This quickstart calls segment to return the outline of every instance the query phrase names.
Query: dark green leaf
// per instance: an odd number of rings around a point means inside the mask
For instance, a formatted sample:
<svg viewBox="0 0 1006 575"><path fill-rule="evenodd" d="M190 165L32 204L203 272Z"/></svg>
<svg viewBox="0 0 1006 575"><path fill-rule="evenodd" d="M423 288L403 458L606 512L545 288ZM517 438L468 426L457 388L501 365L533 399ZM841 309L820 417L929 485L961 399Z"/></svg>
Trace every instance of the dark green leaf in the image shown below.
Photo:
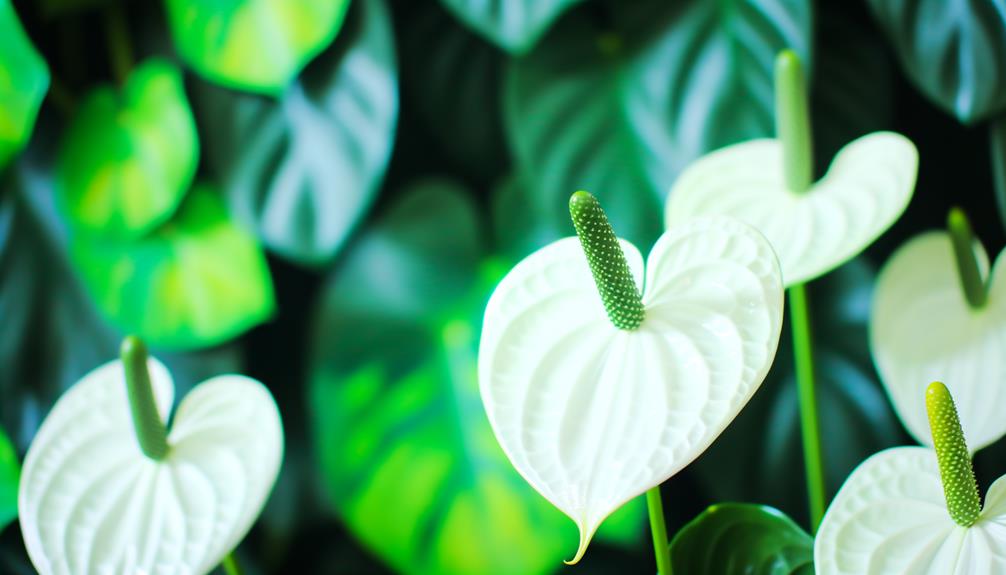
<svg viewBox="0 0 1006 575"><path fill-rule="evenodd" d="M0 532L18 516L18 489L20 473L20 464L13 446L5 432L0 428Z"/></svg>
<svg viewBox="0 0 1006 575"><path fill-rule="evenodd" d="M564 11L583 0L441 0L443 4L463 22L477 32L501 48L513 54L522 54L530 49Z"/></svg>
<svg viewBox="0 0 1006 575"><path fill-rule="evenodd" d="M598 24L579 11L569 16L527 57L513 61L506 77L505 112L506 125L520 170L531 186L536 216L561 222L566 219L566 201L572 192L582 189L597 195L618 232L645 251L661 232L662 201L675 177L685 165L710 150L742 140L773 134L773 68L776 52L791 46L809 63L811 4L802 0L731 0L724 2L627 2L615 4L610 17Z"/></svg>
<svg viewBox="0 0 1006 575"><path fill-rule="evenodd" d="M1006 5L1001 0L970 2L935 0L869 0L879 24L887 34L909 79L933 102L965 123L977 122L1003 109L1006 104Z"/></svg>
<svg viewBox="0 0 1006 575"><path fill-rule="evenodd" d="M278 100L236 93L206 85L198 85L197 101L211 167L221 182L235 217L252 229L269 249L302 264L319 265L331 260L353 226L369 206L378 189L390 156L398 110L398 99L394 43L384 0L361 0L354 4L346 31L339 42L317 59Z"/></svg>
<svg viewBox="0 0 1006 575"><path fill-rule="evenodd" d="M6 166L13 155L22 149L31 135L39 108L49 86L49 71L45 62L32 45L21 24L10 0L0 0L0 144L0 168Z"/></svg>
<svg viewBox="0 0 1006 575"><path fill-rule="evenodd" d="M147 236L133 242L112 242L81 236L75 237L72 246L74 263L90 293L103 313L124 331L136 334L153 345L177 349L189 349L217 345L268 319L275 308L271 279L264 256L252 237L229 219L224 203L215 190L198 184L191 191L173 219Z"/></svg>
<svg viewBox="0 0 1006 575"><path fill-rule="evenodd" d="M813 538L805 532L783 513L770 507L748 504L726 503L711 506L679 531L670 544L674 573L712 575L813 575Z"/></svg>
<svg viewBox="0 0 1006 575"><path fill-rule="evenodd" d="M184 90L180 70L163 60L149 60L132 72L120 95L112 86L104 86L91 92L78 111L64 138L56 174L62 202L71 222L78 230L120 239L139 237L167 220L174 213L192 182L199 159L199 145L195 125Z"/></svg>
<svg viewBox="0 0 1006 575"><path fill-rule="evenodd" d="M310 365L313 435L326 490L351 531L399 572L430 574L531 574L552 572L573 551L577 540L574 525L537 493L512 468L492 434L479 397L476 370L477 342L483 305L503 269L490 260L481 262L483 248L473 207L456 185L432 180L409 190L359 241L329 281L319 308ZM642 514L640 506L626 506L627 517L611 519L607 536L623 540L634 535Z"/></svg>
<svg viewBox="0 0 1006 575"><path fill-rule="evenodd" d="M214 82L241 89L266 93L282 91L307 63L330 44L341 28L350 0L233 0L225 2L208 2L201 0L165 0L168 18L176 47L182 59L202 75Z"/></svg>

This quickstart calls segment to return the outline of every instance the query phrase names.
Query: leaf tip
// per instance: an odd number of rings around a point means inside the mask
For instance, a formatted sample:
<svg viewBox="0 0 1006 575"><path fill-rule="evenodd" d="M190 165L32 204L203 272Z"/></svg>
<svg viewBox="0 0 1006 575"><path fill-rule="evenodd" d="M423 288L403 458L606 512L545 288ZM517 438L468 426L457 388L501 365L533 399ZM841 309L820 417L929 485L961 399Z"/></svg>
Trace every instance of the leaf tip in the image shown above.
<svg viewBox="0 0 1006 575"><path fill-rule="evenodd" d="M596 531L596 527L591 528L586 525L577 522L580 535L579 546L575 555L572 559L562 561L567 565L575 565L582 559L591 541L593 536Z"/></svg>

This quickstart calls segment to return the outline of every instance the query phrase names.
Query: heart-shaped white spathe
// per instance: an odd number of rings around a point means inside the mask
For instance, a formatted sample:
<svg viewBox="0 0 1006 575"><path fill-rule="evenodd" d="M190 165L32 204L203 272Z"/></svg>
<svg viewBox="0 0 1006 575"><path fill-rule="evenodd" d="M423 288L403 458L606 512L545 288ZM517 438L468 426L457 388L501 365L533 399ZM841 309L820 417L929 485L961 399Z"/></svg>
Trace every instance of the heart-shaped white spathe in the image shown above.
<svg viewBox="0 0 1006 575"><path fill-rule="evenodd" d="M282 461L283 435L279 412L268 390L255 380L237 375L218 376L197 386L180 403L167 439L172 449L164 460L156 463L141 452L134 431L121 361L113 361L89 373L58 400L33 440L25 460L20 483L19 508L21 529L31 561L42 575L202 575L210 572L241 540L257 518L275 482ZM172 379L163 365L151 358L148 362L151 382L162 419L166 420L174 395Z"/></svg>
<svg viewBox="0 0 1006 575"><path fill-rule="evenodd" d="M578 237L555 241L524 259L501 281L486 307L478 363L481 395L495 435L514 466L535 489L575 521L580 530L580 545L573 562L579 560L600 523L619 506L669 478L701 454L736 416L762 382L774 358L781 326L783 291L778 263L769 243L754 229L728 217L691 220L663 234L648 257L643 301L646 318L637 330L622 331L609 322ZM622 246L637 284L643 276L643 261L638 249L623 240Z"/></svg>
<svg viewBox="0 0 1006 575"><path fill-rule="evenodd" d="M968 430L969 443L976 450L993 443L1006 433L1006 419L1002 407L1006 402L1006 292L1005 267L996 262L986 304L982 309L970 309L961 285L950 236L947 232L933 231L915 237L898 249L881 270L874 292L870 325L870 346L882 380L902 421L919 443L932 445L924 398L927 381L945 381L955 399L962 426ZM976 243L974 251L980 271L987 276L988 258L982 246Z"/></svg>
<svg viewBox="0 0 1006 575"><path fill-rule="evenodd" d="M785 284L789 286L809 281L834 269L861 252L897 220L908 204L915 186L918 158L915 146L906 137L890 132L876 132L850 142L836 155L826 175L805 192L793 193L785 184L781 141L773 139L759 139L730 146L706 155L689 166L677 180L671 190L666 208L666 223L670 228L692 217L721 214L735 217L761 230L778 254Z"/></svg>
<svg viewBox="0 0 1006 575"><path fill-rule="evenodd" d="M815 538L815 567L817 575L966 575L1006 573L1006 477L998 479L988 491L983 509L977 522L969 528L958 526L948 514L935 451L925 447L896 447L877 453L864 462L850 475L830 506Z"/></svg>

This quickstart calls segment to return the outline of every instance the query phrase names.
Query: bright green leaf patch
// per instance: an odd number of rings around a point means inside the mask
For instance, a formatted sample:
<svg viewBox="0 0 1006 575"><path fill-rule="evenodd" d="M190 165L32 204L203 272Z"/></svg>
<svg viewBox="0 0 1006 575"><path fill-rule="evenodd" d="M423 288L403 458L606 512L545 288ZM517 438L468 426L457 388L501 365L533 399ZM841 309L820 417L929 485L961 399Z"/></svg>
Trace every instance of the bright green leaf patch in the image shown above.
<svg viewBox="0 0 1006 575"><path fill-rule="evenodd" d="M346 0L233 0L210 2L203 0L165 0L169 22L176 47L182 59L203 76L222 85L263 93L276 93L288 85L305 64L330 44L340 29L350 2Z"/></svg>
<svg viewBox="0 0 1006 575"><path fill-rule="evenodd" d="M20 465L15 451L9 439L2 429L0 429L0 532L18 515L17 501L18 485L20 474Z"/></svg>
<svg viewBox="0 0 1006 575"><path fill-rule="evenodd" d="M39 108L48 88L50 79L47 65L31 43L22 26L10 0L0 0L0 168L5 167L10 160L29 140Z"/></svg>
<svg viewBox="0 0 1006 575"><path fill-rule="evenodd" d="M476 364L480 314L503 268L483 256L474 208L455 186L444 182L431 182L411 188L354 247L326 287L318 313L310 366L313 440L327 491L340 515L357 537L399 572L420 574L543 574L552 572L574 552L575 526L529 486L511 466L494 438L479 397ZM631 504L623 510L627 515L613 520L601 537L624 542L638 533L643 507Z"/></svg>
<svg viewBox="0 0 1006 575"><path fill-rule="evenodd" d="M730 575L741 573L748 575L813 575L813 538L804 531L783 513L770 507L737 503L725 503L711 506L679 531L670 544L674 573L713 575Z"/></svg>
<svg viewBox="0 0 1006 575"><path fill-rule="evenodd" d="M85 284L101 310L124 331L137 334L152 345L182 349L211 346L222 342L269 318L275 307L271 280L264 256L252 237L229 219L224 203L216 190L204 185L195 185L174 218L147 236L131 242L115 242L80 236L75 238L72 248L73 258Z"/></svg>
<svg viewBox="0 0 1006 575"><path fill-rule="evenodd" d="M384 0L357 0L348 18L346 32L331 48L317 58L277 101L254 95L237 93L200 82L195 87L197 110L206 135L206 151L210 167L220 181L235 216L258 236L266 247L291 260L306 265L321 265L331 260L376 195L390 158L399 108L397 70L393 32Z"/></svg>
<svg viewBox="0 0 1006 575"><path fill-rule="evenodd" d="M504 50L516 54L521 54L529 50L548 29L551 24L566 10L582 0L441 0L444 5L468 26Z"/></svg>
<svg viewBox="0 0 1006 575"><path fill-rule="evenodd" d="M192 182L199 159L199 144L194 121L185 94L180 71L164 60L148 60L131 74L120 94L110 85L92 91L81 106L64 138L56 173L62 202L71 222L80 230L115 238L135 238L145 233L171 217Z"/></svg>

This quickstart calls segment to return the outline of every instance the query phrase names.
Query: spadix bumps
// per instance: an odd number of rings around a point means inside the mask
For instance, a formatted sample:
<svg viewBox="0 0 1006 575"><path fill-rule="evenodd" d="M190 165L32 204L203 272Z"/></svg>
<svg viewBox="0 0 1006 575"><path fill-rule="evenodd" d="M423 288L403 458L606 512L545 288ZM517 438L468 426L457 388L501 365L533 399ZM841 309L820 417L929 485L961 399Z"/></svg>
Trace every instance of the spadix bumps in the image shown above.
<svg viewBox="0 0 1006 575"><path fill-rule="evenodd" d="M497 438L515 467L533 487L576 522L582 535L575 561L581 557L600 522L626 501L663 482L697 457L734 418L760 384L773 360L781 326L782 284L777 261L766 240L749 226L726 218L694 220L673 228L658 240L644 267L642 255L629 243L614 239L596 219L592 197L577 193L571 202L574 218L586 207L593 233L560 240L525 258L499 283L486 308L479 355L479 381L484 404ZM633 296L642 304L642 320L633 311L615 323L618 309L634 310ZM632 284L622 283L622 258ZM612 283L599 291L595 281Z"/></svg>

